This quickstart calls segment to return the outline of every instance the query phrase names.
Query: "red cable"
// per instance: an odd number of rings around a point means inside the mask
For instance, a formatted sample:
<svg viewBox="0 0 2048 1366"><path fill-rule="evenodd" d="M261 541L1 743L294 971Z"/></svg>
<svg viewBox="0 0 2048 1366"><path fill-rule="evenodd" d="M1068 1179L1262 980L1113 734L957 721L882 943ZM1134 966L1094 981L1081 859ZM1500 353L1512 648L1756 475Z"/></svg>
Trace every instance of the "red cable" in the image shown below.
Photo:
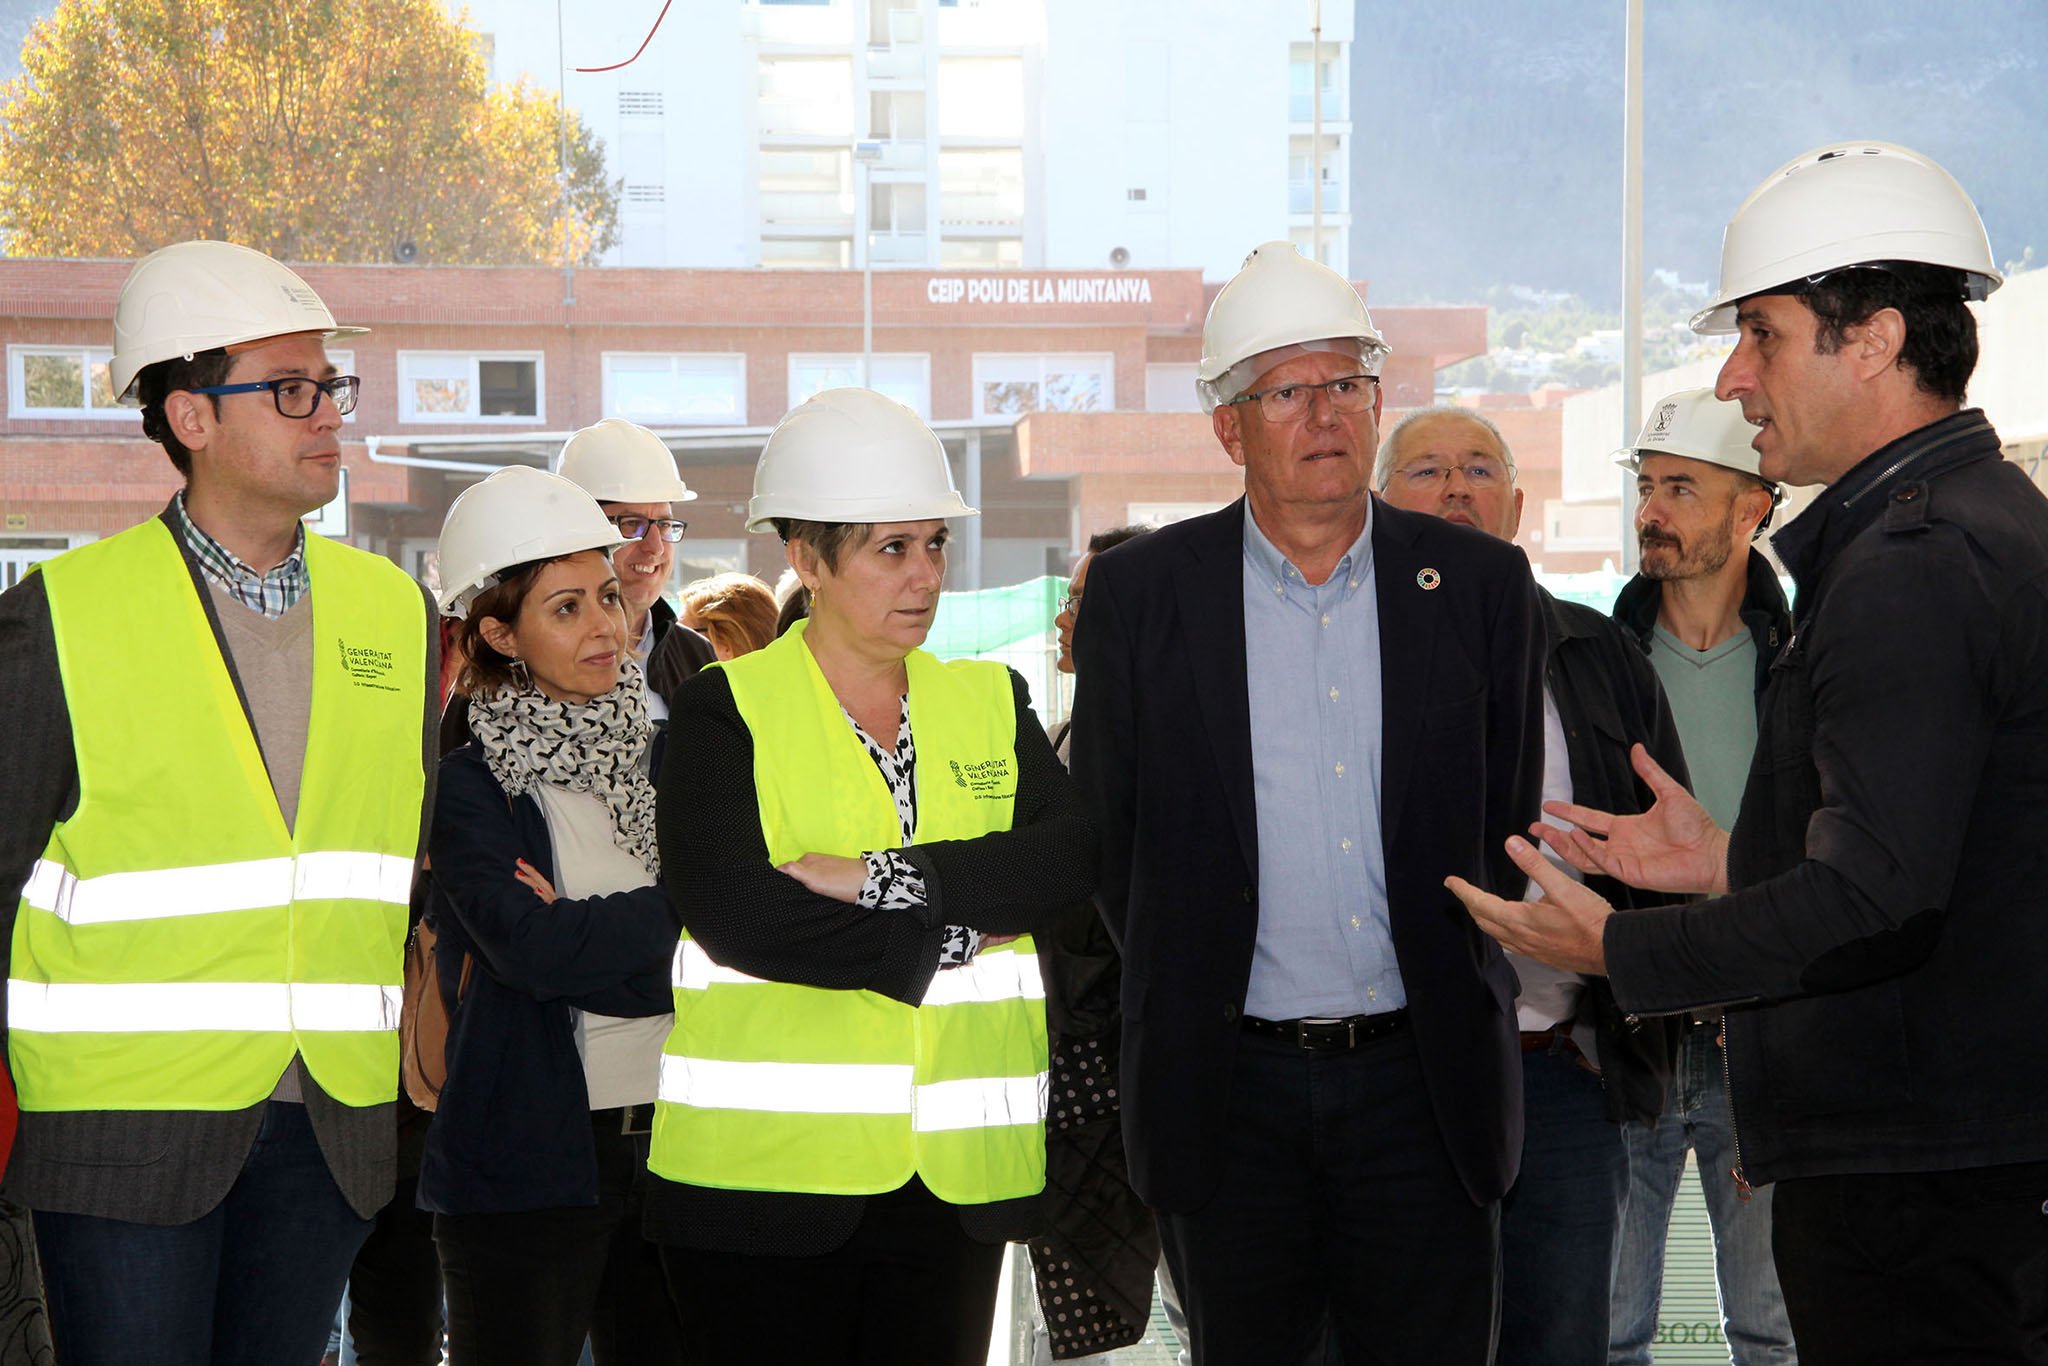
<svg viewBox="0 0 2048 1366"><path fill-rule="evenodd" d="M639 47L632 56L622 62L601 66L574 68L579 73L598 73L620 69L634 62L641 56L659 28L674 0L664 0L664 4L653 25Z"/></svg>

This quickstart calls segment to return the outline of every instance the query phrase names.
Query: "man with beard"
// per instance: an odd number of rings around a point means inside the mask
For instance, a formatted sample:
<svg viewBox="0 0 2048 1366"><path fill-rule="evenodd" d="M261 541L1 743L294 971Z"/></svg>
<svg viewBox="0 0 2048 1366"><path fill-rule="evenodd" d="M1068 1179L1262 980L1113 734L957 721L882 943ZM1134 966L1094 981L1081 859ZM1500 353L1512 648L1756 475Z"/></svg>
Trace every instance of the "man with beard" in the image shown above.
<svg viewBox="0 0 2048 1366"><path fill-rule="evenodd" d="M1776 486L1762 479L1739 403L1718 401L1710 388L1674 393L1653 406L1635 445L1616 458L1637 473L1640 571L1618 597L1613 614L1650 657L1675 717L1694 795L1723 828L1733 827L1757 735L1757 704L1774 658L1790 633L1787 605L1773 568L1750 543L1768 525L1779 495ZM1712 1229L1724 1332L1735 1366L1762 1366L1796 1359L1770 1247L1770 1190L1750 1191L1736 1182L1719 1012L1703 1011L1675 1018L1683 1025L1676 1070L1660 1118L1625 1124L1629 1191L1616 1263L1608 1360L1616 1366L1648 1366L1657 1326L1668 1224L1689 1148L1695 1152Z"/></svg>

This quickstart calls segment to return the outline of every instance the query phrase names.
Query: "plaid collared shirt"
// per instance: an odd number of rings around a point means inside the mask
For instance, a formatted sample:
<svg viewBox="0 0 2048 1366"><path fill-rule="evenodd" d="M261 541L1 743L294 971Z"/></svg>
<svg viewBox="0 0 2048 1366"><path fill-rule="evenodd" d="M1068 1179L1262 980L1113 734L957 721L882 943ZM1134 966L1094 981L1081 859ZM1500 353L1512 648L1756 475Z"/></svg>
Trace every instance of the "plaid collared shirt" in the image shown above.
<svg viewBox="0 0 2048 1366"><path fill-rule="evenodd" d="M273 620L282 616L311 589L305 559L305 529L299 527L294 549L287 559L267 573L258 573L189 519L182 489L172 502L185 540L195 555L205 576L243 605Z"/></svg>

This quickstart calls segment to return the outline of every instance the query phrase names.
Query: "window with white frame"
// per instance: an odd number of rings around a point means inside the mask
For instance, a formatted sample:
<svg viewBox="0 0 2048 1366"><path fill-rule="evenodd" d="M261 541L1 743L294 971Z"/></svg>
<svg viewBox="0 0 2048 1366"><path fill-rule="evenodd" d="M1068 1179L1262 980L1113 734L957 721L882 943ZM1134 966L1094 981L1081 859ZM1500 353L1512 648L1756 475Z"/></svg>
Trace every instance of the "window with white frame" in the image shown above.
<svg viewBox="0 0 2048 1366"><path fill-rule="evenodd" d="M397 361L400 421L413 422L540 421L544 415L542 400L543 360L539 353L399 352Z"/></svg>
<svg viewBox="0 0 2048 1366"><path fill-rule="evenodd" d="M1182 363L1148 363L1146 367L1146 410L1156 412L1174 412L1201 411L1197 387L1198 365L1192 362Z"/></svg>
<svg viewBox="0 0 2048 1366"><path fill-rule="evenodd" d="M930 359L927 353L884 353L872 355L867 386L903 404L930 420ZM792 408L823 389L861 384L859 353L792 353L789 358L789 403Z"/></svg>
<svg viewBox="0 0 2048 1366"><path fill-rule="evenodd" d="M328 348L326 354L329 362L337 376L358 374L355 368L355 356L353 350ZM344 416L344 422L352 423L356 420L354 411ZM360 402L361 393L359 385L358 402Z"/></svg>
<svg viewBox="0 0 2048 1366"><path fill-rule="evenodd" d="M976 354L973 359L974 411L977 418L1042 411L1086 412L1111 410L1115 407L1113 355L1085 354Z"/></svg>
<svg viewBox="0 0 2048 1366"><path fill-rule="evenodd" d="M122 414L113 392L110 372L111 348L79 345L19 345L8 347L9 416L20 418L112 419Z"/></svg>
<svg viewBox="0 0 2048 1366"><path fill-rule="evenodd" d="M605 414L644 424L740 425L745 422L745 355L734 353L648 353L608 352L603 355L603 398Z"/></svg>

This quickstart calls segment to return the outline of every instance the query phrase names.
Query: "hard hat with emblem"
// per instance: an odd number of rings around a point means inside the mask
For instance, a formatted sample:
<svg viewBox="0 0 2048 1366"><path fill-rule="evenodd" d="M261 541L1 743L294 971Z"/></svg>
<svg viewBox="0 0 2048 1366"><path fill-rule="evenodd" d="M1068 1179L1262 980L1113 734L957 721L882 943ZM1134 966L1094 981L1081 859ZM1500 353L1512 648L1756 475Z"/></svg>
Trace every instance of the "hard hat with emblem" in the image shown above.
<svg viewBox="0 0 2048 1366"><path fill-rule="evenodd" d="M831 523L882 523L979 515L959 495L942 442L913 410L872 390L850 387L824 390L792 409L773 430L758 460L747 522L748 532L770 531L778 518Z"/></svg>
<svg viewBox="0 0 2048 1366"><path fill-rule="evenodd" d="M1223 287L1209 309L1203 332L1203 355L1197 372L1197 387L1205 412L1239 397L1257 376L1246 365L1280 348L1332 349L1323 343L1343 344L1355 352L1365 374L1377 374L1390 350L1354 287L1334 270L1302 256L1291 242L1278 239L1254 248L1237 274Z"/></svg>
<svg viewBox="0 0 2048 1366"><path fill-rule="evenodd" d="M578 485L601 502L634 503L669 503L693 501L698 497L679 476L675 459L665 442L648 429L619 418L607 418L573 433L564 445L555 467L558 474Z"/></svg>
<svg viewBox="0 0 2048 1366"><path fill-rule="evenodd" d="M476 596L496 584L503 570L538 560L548 560L586 550L608 550L627 542L589 493L568 479L526 466L502 468L458 495L449 509L439 538L437 606L444 615L463 619Z"/></svg>
<svg viewBox="0 0 2048 1366"><path fill-rule="evenodd" d="M1962 297L1980 301L2002 283L1981 218L1963 188L1936 162L1905 147L1879 142L1843 142L1819 147L1783 165L1756 188L1736 211L1725 230L1719 288L1712 303L1692 319L1692 330L1706 334L1735 332L1735 307L1745 298L1803 284L1842 268L1884 262L1907 262L1952 267L1962 273Z"/></svg>
<svg viewBox="0 0 2048 1366"><path fill-rule="evenodd" d="M1650 407L1634 445L1614 453L1615 463L1639 473L1644 455L1671 455L1723 467L1758 479L1771 494L1773 511L1784 502L1783 488L1759 474L1759 455L1752 445L1757 430L1744 419L1740 402L1717 399L1713 388L1697 388L1672 393Z"/></svg>
<svg viewBox="0 0 2048 1366"><path fill-rule="evenodd" d="M161 248L138 261L124 283L116 307L110 382L121 403L138 404L134 379L146 366L207 351L307 332L318 332L324 340L366 333L368 328L338 326L323 301L295 272L260 252L226 242L198 239Z"/></svg>

